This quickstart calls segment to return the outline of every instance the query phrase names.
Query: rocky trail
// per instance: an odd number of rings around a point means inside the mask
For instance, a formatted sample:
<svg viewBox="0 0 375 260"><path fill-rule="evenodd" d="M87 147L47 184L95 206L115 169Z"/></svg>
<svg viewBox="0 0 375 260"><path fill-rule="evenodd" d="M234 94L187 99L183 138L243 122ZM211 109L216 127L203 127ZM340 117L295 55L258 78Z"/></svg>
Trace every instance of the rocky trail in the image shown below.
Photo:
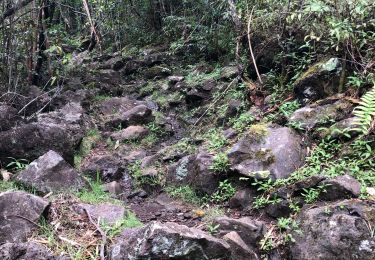
<svg viewBox="0 0 375 260"><path fill-rule="evenodd" d="M174 55L162 48L151 48L131 57L118 54L96 55L83 52L73 57L69 74L61 88L50 92L31 87L23 95L8 97L0 106L0 259L222 259L375 259L375 188L367 187L368 197L362 197L364 184L372 178L364 179L338 158L351 158L359 154L350 138L345 138L343 129L351 128L353 107L357 104L348 95L330 95L329 86L337 78L338 60L333 58L295 81L295 96L287 100L288 106L274 102L259 89L259 82L242 82L235 64L218 68L202 62L197 64ZM332 163L348 169L346 174L322 174ZM328 136L343 143L334 147L329 141L323 142L331 153L323 154L320 143ZM297 106L297 100L304 104L309 101L311 105ZM320 92L322 84L327 92Z"/></svg>

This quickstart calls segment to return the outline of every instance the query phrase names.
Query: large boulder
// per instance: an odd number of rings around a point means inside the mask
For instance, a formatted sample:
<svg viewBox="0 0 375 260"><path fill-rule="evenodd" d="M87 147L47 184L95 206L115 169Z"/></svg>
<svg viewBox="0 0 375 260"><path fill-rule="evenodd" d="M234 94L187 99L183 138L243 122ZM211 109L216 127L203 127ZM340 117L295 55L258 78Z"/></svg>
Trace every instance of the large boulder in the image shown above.
<svg viewBox="0 0 375 260"><path fill-rule="evenodd" d="M47 201L39 197L24 192L20 192L10 192L0 193L0 244L10 242L12 243L25 241L35 228L37 228L36 224L39 220L48 205ZM0 249L0 256L2 251Z"/></svg>
<svg viewBox="0 0 375 260"><path fill-rule="evenodd" d="M353 109L353 105L350 101L344 100L339 100L332 103L325 104L323 99L322 102L318 102L310 106L306 106L297 110L293 113L289 119L289 124L293 125L301 129L308 130L313 129L317 127L329 125L340 120L344 119L349 116Z"/></svg>
<svg viewBox="0 0 375 260"><path fill-rule="evenodd" d="M332 95L338 91L337 87L339 84L340 75L341 71L341 64L338 58L333 58L316 63L312 66L296 80L293 86L296 94L299 99L304 103L313 101Z"/></svg>
<svg viewBox="0 0 375 260"><path fill-rule="evenodd" d="M231 149L227 155L231 163L231 169L244 176L259 178L268 178L279 179L288 177L303 164L305 156L305 150L303 146L303 140L296 132L289 128L277 126L254 125L250 129Z"/></svg>
<svg viewBox="0 0 375 260"><path fill-rule="evenodd" d="M299 220L301 232L293 234L295 241L290 247L290 259L298 259L314 260L339 259L346 260L357 259L366 260L375 259L375 242L371 228L375 223L373 216L375 215L375 203L355 200L347 200L312 208L310 207L306 208L300 213Z"/></svg>
<svg viewBox="0 0 375 260"><path fill-rule="evenodd" d="M25 243L6 243L0 246L0 259L5 260L62 260L67 260L71 258L60 256L55 256L45 247L39 244L32 242L27 242Z"/></svg>
<svg viewBox="0 0 375 260"><path fill-rule="evenodd" d="M86 185L85 181L81 175L71 166L57 153L51 150L31 163L27 168L18 174L15 178L16 181L38 192L44 193L55 192L60 192L70 190L79 190L85 187Z"/></svg>
<svg viewBox="0 0 375 260"><path fill-rule="evenodd" d="M10 157L32 161L50 150L53 150L59 153L68 161L72 164L76 149L79 145L87 129L91 126L81 106L75 103L69 103L60 110L53 112L39 115L37 121L35 122L15 127L8 131L0 132L0 159L4 164L8 162Z"/></svg>
<svg viewBox="0 0 375 260"><path fill-rule="evenodd" d="M113 260L122 259L172 259L211 260L209 259L225 260L230 259L231 254L229 245L224 241L213 237L200 230L170 222L163 224L157 222L153 222L142 228L130 230L125 230L114 245L111 250L109 259Z"/></svg>

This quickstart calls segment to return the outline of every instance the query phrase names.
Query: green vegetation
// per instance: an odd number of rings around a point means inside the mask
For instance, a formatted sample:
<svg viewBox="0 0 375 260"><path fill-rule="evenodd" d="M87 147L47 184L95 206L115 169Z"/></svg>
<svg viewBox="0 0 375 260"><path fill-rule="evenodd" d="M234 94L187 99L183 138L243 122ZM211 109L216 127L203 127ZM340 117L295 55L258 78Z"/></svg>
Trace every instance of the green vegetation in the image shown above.
<svg viewBox="0 0 375 260"><path fill-rule="evenodd" d="M81 201L85 203L96 204L104 203L106 202L110 202L114 204L122 204L121 201L112 198L109 193L105 192L103 189L102 184L99 177L98 173L95 181L88 179L88 182L90 187L89 189L85 189L75 193L75 194L79 199Z"/></svg>
<svg viewBox="0 0 375 260"><path fill-rule="evenodd" d="M234 196L236 192L236 188L228 181L230 180L225 180L221 182L220 181L217 191L210 196L209 200L212 202L217 203L221 203L227 201Z"/></svg>
<svg viewBox="0 0 375 260"><path fill-rule="evenodd" d="M215 172L218 173L223 173L228 171L230 167L230 164L229 159L226 153L219 153L214 156L212 164L209 168Z"/></svg>
<svg viewBox="0 0 375 260"><path fill-rule="evenodd" d="M198 196L196 192L189 186L185 185L186 186L181 186L177 187L171 186L165 188L165 190L171 197L175 198L180 199L186 202L194 205L198 205L202 204L202 200L200 196Z"/></svg>
<svg viewBox="0 0 375 260"><path fill-rule="evenodd" d="M375 85L371 90L366 93L361 99L359 106L357 106L354 112L355 116L356 116L354 124L358 127L354 130L357 130L364 134L367 134L374 129L373 122L375 114Z"/></svg>
<svg viewBox="0 0 375 260"><path fill-rule="evenodd" d="M2 192L14 190L18 190L18 186L13 182L9 181L4 181L0 180L0 192Z"/></svg>
<svg viewBox="0 0 375 260"><path fill-rule="evenodd" d="M96 129L91 129L89 130L88 130L85 136L82 140L79 149L79 151L75 154L74 159L74 164L77 169L79 169L83 159L90 154L92 150L95 146L101 139L101 137L100 132Z"/></svg>
<svg viewBox="0 0 375 260"><path fill-rule="evenodd" d="M118 221L114 224L110 225L104 222L100 223L104 232L106 232L106 233L109 238L113 238L121 233L124 229L129 228L141 227L143 225L133 212L127 212L127 216L123 219Z"/></svg>
<svg viewBox="0 0 375 260"><path fill-rule="evenodd" d="M217 151L219 150L227 144L227 140L224 136L221 130L217 129L210 129L206 135L204 137L208 139L207 144L207 148L211 151Z"/></svg>
<svg viewBox="0 0 375 260"><path fill-rule="evenodd" d="M29 164L29 161L24 159L18 159L10 157L7 158L12 160L12 161L6 165L6 169L7 168L15 172L18 172L23 170L26 169Z"/></svg>

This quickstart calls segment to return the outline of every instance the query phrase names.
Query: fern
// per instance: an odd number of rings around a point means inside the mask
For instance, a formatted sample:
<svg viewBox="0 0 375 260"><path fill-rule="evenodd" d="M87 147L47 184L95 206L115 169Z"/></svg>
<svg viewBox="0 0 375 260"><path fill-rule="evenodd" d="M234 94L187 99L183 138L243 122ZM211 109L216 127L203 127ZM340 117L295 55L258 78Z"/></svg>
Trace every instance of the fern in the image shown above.
<svg viewBox="0 0 375 260"><path fill-rule="evenodd" d="M355 127L354 130L360 132L364 134L368 134L373 127L373 121L375 114L375 86L363 96L359 104L355 109L353 113L354 113L355 117L354 123Z"/></svg>

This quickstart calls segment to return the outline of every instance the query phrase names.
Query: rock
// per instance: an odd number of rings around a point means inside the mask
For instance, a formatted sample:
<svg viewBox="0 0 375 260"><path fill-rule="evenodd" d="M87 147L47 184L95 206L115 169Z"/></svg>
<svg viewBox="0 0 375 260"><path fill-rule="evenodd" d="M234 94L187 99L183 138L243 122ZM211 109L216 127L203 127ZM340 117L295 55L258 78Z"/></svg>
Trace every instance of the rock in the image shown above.
<svg viewBox="0 0 375 260"><path fill-rule="evenodd" d="M287 200L283 199L281 201L274 203L270 204L266 207L266 211L267 215L276 219L279 218L283 217L287 217L294 211L290 208L290 204Z"/></svg>
<svg viewBox="0 0 375 260"><path fill-rule="evenodd" d="M97 177L106 182L120 180L123 176L125 169L123 162L116 156L111 154L106 154L102 155L98 154L84 160L81 166L81 170L85 175L89 175L92 179L96 180Z"/></svg>
<svg viewBox="0 0 375 260"><path fill-rule="evenodd" d="M89 121L84 114L81 106L75 103L69 103L60 110L53 112L39 115L37 122L35 122L15 127L8 131L0 132L0 160L5 164L9 161L9 157L20 159L25 159L31 161L51 150L53 150L61 154L68 162L72 163L76 150L85 134L86 130L92 127Z"/></svg>
<svg viewBox="0 0 375 260"><path fill-rule="evenodd" d="M10 106L0 104L0 131L4 131L8 130L14 126L16 125L17 121L21 120L20 119L20 117L16 114L18 113L17 109L14 108Z"/></svg>
<svg viewBox="0 0 375 260"><path fill-rule="evenodd" d="M147 106L143 105L139 105L139 106L134 107L120 115L116 115L109 121L107 125L114 127L119 126L126 127L133 124L138 124L147 123L152 121L152 112Z"/></svg>
<svg viewBox="0 0 375 260"><path fill-rule="evenodd" d="M105 126L114 128L118 128L120 125L123 129L131 125L138 125L150 122L153 120L152 113L151 109L148 108L146 102L142 101L133 100L126 97L122 98L115 97L104 101L99 104L96 108L98 116Z"/></svg>
<svg viewBox="0 0 375 260"><path fill-rule="evenodd" d="M240 260L259 259L258 255L244 242L238 234L237 232L233 231L228 233L222 238L230 245L230 247L232 254L232 259Z"/></svg>
<svg viewBox="0 0 375 260"><path fill-rule="evenodd" d="M112 69L105 69L101 70L98 70L94 72L94 78L92 79L94 82L98 82L102 84L100 85L119 86L117 85L121 84L121 73Z"/></svg>
<svg viewBox="0 0 375 260"><path fill-rule="evenodd" d="M353 108L353 104L346 100L339 100L331 104L327 104L323 105L315 104L301 108L297 110L293 113L289 119L289 123L297 126L302 129L306 130L310 130L314 128L330 124L333 122L339 121L345 118L352 112Z"/></svg>
<svg viewBox="0 0 375 260"><path fill-rule="evenodd" d="M184 77L182 76L170 76L169 75L168 80L169 85L175 85L175 84L184 80Z"/></svg>
<svg viewBox="0 0 375 260"><path fill-rule="evenodd" d="M330 201L351 198L358 198L361 193L361 185L356 179L351 176L346 174L346 175L336 177L332 179L326 180L321 183L321 185L325 186L325 188L326 192L322 192L320 196L320 199L324 200L328 200Z"/></svg>
<svg viewBox="0 0 375 260"><path fill-rule="evenodd" d="M5 182L11 181L9 180L12 178L13 174L10 172L4 169L0 169L0 180L1 180Z"/></svg>
<svg viewBox="0 0 375 260"><path fill-rule="evenodd" d="M213 159L213 155L203 152L196 155L192 165L192 170L191 174L189 174L188 178L188 182L198 191L203 193L212 194L214 193L219 185L219 182L226 177L216 173L212 170L210 168L212 164Z"/></svg>
<svg viewBox="0 0 375 260"><path fill-rule="evenodd" d="M100 64L99 69L111 69L115 71L119 71L120 70L125 66L125 62L129 60L131 59L129 57L128 60L125 59L125 60L121 57L113 57L108 60L101 65Z"/></svg>
<svg viewBox="0 0 375 260"><path fill-rule="evenodd" d="M130 230L125 230L121 236L114 245L111 250L109 259L113 260L122 259L182 259L207 260L211 259L224 260L230 259L231 254L229 245L224 241L213 237L200 230L169 222L164 224L153 222L142 228Z"/></svg>
<svg viewBox="0 0 375 260"><path fill-rule="evenodd" d="M59 256L55 256L45 247L36 243L32 242L28 242L26 243L6 243L0 246L0 259L5 260L62 260L67 260L71 258Z"/></svg>
<svg viewBox="0 0 375 260"><path fill-rule="evenodd" d="M243 105L242 101L233 99L230 99L228 103L228 108L226 112L225 117L228 118L237 116L239 112L243 106Z"/></svg>
<svg viewBox="0 0 375 260"><path fill-rule="evenodd" d="M264 223L260 221L255 220L249 217L239 218L241 219L235 219L227 217L219 217L214 219L214 225L219 225L218 231L219 231L218 235L223 236L233 231L237 232L246 245L256 247L258 242L262 239L266 231L266 228Z"/></svg>
<svg viewBox="0 0 375 260"><path fill-rule="evenodd" d="M123 76L127 76L135 73L142 68L143 65L144 67L144 62L143 62L139 60L130 60L126 62L124 68L119 72L121 72Z"/></svg>
<svg viewBox="0 0 375 260"><path fill-rule="evenodd" d="M186 104L190 107L195 107L199 106L206 100L210 97L210 93L207 91L194 87L187 92L185 96L185 100Z"/></svg>
<svg viewBox="0 0 375 260"><path fill-rule="evenodd" d="M304 191L305 189L314 188L320 185L320 183L326 179L326 177L319 175L315 175L301 180L289 185L283 186L279 188L274 192L270 194L272 198L273 197L276 197L281 198L285 200L287 200L292 197L296 197L301 195Z"/></svg>
<svg viewBox="0 0 375 260"><path fill-rule="evenodd" d="M249 130L231 149L228 154L231 165L231 169L242 175L249 177L279 179L288 177L303 164L305 156L305 151L302 139L296 132L286 127L275 126L253 125ZM288 146L288 150L284 149Z"/></svg>
<svg viewBox="0 0 375 260"><path fill-rule="evenodd" d="M339 84L340 75L341 71L341 64L338 58L331 58L331 59L319 62L315 64L311 67L297 79L293 85L296 95L303 103L307 103L313 101L332 95L337 92L337 87Z"/></svg>
<svg viewBox="0 0 375 260"><path fill-rule="evenodd" d="M223 131L223 136L227 139L233 139L238 135L237 131L232 128L229 128Z"/></svg>
<svg viewBox="0 0 375 260"><path fill-rule="evenodd" d="M300 214L298 218L300 228L302 232L293 234L296 243L290 244L290 259L322 260L329 259L339 259L346 260L357 259L366 260L375 259L375 241L368 228L374 225L375 206L374 202L369 202L354 200L347 200L315 207L313 208L305 208Z"/></svg>
<svg viewBox="0 0 375 260"><path fill-rule="evenodd" d="M31 163L27 168L19 173L15 178L16 181L22 184L44 194L51 192L60 192L70 190L79 190L85 187L86 183L82 176L71 166L57 153L51 150Z"/></svg>
<svg viewBox="0 0 375 260"><path fill-rule="evenodd" d="M236 66L227 66L223 68L222 69L220 74L220 78L223 80L229 80L234 78L239 75L238 67Z"/></svg>
<svg viewBox="0 0 375 260"><path fill-rule="evenodd" d="M144 59L145 64L148 66L152 66L158 64L164 63L170 60L170 54L167 52L161 51L163 52L157 52L149 53L145 54Z"/></svg>
<svg viewBox="0 0 375 260"><path fill-rule="evenodd" d="M119 196L122 192L122 188L121 184L116 181L113 181L109 183L103 185L103 190L117 196L118 194Z"/></svg>
<svg viewBox="0 0 375 260"><path fill-rule="evenodd" d="M173 73L172 72L169 68L161 66L156 66L149 68L145 70L144 69L143 75L148 79L160 78L164 78L169 76Z"/></svg>
<svg viewBox="0 0 375 260"><path fill-rule="evenodd" d="M36 227L35 223L37 223L44 212L48 205L47 201L39 197L23 192L15 191L17 192L8 192L0 193L0 244L10 242L12 243L25 241ZM0 256L2 251L0 249Z"/></svg>
<svg viewBox="0 0 375 260"><path fill-rule="evenodd" d="M140 139L144 137L148 134L148 129L142 126L130 126L125 129L119 131L112 134L111 137L114 140L118 141L123 142L123 141Z"/></svg>
<svg viewBox="0 0 375 260"><path fill-rule="evenodd" d="M233 197L229 200L229 207L232 208L240 208L244 209L251 205L251 202L252 200L255 196L253 190L249 189L251 188L245 188L247 189L242 189L237 191Z"/></svg>
<svg viewBox="0 0 375 260"><path fill-rule="evenodd" d="M171 165L168 170L167 177L167 183L174 185L182 185L187 183L188 176L191 171L192 160L193 161L195 157L194 155L190 155L184 157L175 164Z"/></svg>
<svg viewBox="0 0 375 260"><path fill-rule="evenodd" d="M98 221L99 219L105 223L109 225L113 225L122 220L126 217L126 213L124 207L111 204L99 204L95 205L85 204L78 204L77 207L77 211L85 214L87 213L83 211L87 211L95 221Z"/></svg>

